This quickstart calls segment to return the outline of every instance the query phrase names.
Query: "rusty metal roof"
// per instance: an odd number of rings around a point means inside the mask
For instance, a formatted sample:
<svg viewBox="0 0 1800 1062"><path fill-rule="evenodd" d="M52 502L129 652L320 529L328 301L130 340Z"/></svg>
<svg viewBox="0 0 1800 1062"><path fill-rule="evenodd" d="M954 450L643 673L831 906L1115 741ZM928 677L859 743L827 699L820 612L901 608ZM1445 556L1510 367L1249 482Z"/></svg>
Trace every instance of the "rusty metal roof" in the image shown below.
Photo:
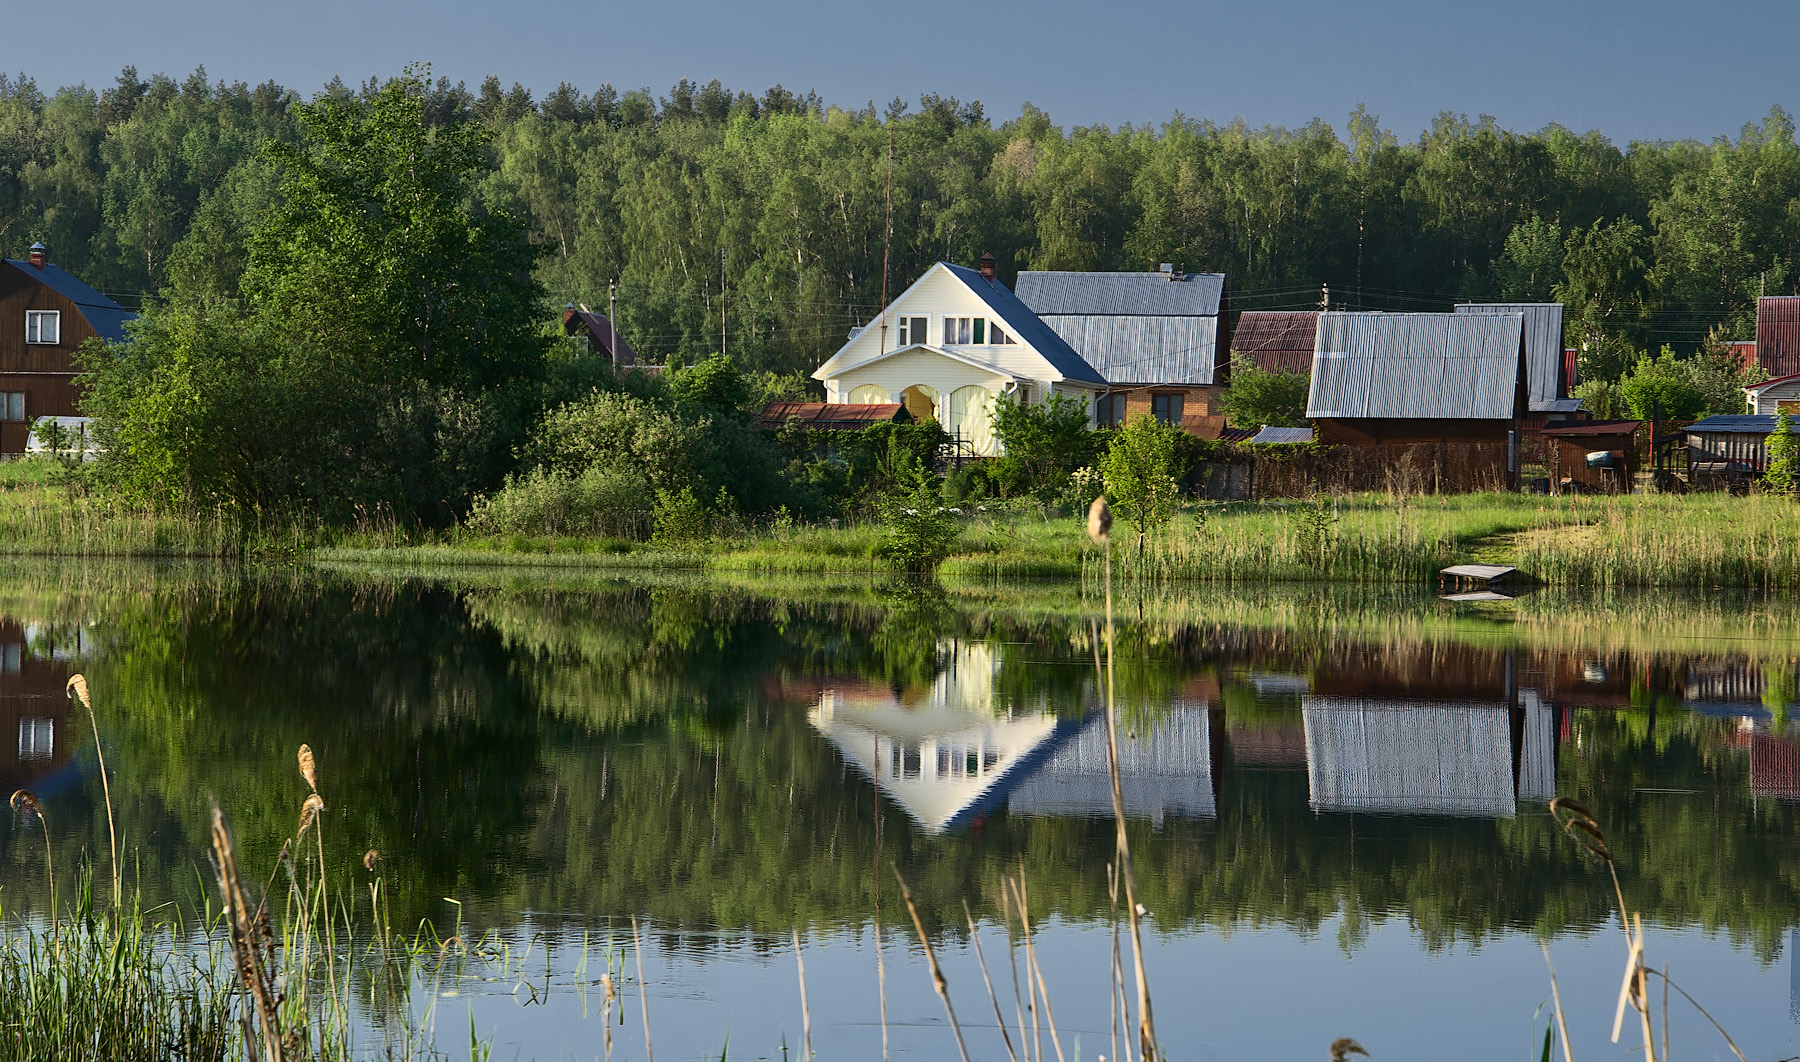
<svg viewBox="0 0 1800 1062"><path fill-rule="evenodd" d="M1502 420L1515 418L1517 385L1523 354L1524 320L1523 314L1393 314L1374 312L1329 312L1320 314L1307 412L1309 418L1479 419Z"/></svg>
<svg viewBox="0 0 1800 1062"><path fill-rule="evenodd" d="M776 430L785 426L789 419L799 417L808 428L827 430L858 430L877 423L896 421L904 406L900 403L854 404L809 402L774 402L767 405L761 414L759 426L765 430Z"/></svg>
<svg viewBox="0 0 1800 1062"><path fill-rule="evenodd" d="M1261 368L1270 371L1311 372L1319 311L1246 311L1239 315L1232 337L1232 348Z"/></svg>
<svg viewBox="0 0 1800 1062"><path fill-rule="evenodd" d="M1800 296L1771 296L1759 298L1757 307L1755 360L1772 376L1778 377L1800 373Z"/></svg>
<svg viewBox="0 0 1800 1062"><path fill-rule="evenodd" d="M1570 411L1566 408L1552 404L1568 396L1568 383L1564 376L1564 306L1560 303L1467 303L1457 305L1454 310L1460 314L1521 314L1524 318L1527 377L1530 407L1534 411Z"/></svg>
<svg viewBox="0 0 1800 1062"><path fill-rule="evenodd" d="M1634 420L1625 421L1597 421L1547 427L1541 430L1540 434L1553 437L1584 438L1596 437L1627 436L1636 432L1643 422Z"/></svg>

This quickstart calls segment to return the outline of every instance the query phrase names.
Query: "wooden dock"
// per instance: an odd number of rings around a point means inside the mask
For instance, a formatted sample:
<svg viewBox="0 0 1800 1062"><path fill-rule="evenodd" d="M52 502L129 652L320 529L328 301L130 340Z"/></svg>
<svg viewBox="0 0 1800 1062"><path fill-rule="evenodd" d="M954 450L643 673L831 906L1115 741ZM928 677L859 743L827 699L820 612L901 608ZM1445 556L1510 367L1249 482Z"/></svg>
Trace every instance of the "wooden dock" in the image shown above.
<svg viewBox="0 0 1800 1062"><path fill-rule="evenodd" d="M1444 568L1440 572L1440 590L1446 589L1450 585L1464 586L1473 585L1491 590L1494 585L1517 572L1514 566L1482 564L1461 564Z"/></svg>

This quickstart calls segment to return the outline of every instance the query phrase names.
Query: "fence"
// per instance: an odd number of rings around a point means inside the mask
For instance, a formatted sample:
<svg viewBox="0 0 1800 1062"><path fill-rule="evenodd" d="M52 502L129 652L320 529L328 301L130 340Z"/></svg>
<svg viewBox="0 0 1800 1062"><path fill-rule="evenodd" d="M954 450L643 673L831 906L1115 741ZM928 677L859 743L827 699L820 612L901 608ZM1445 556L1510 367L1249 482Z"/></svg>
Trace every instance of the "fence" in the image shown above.
<svg viewBox="0 0 1800 1062"><path fill-rule="evenodd" d="M1190 472L1188 488L1203 497L1218 499L1256 499L1298 497L1318 492L1391 491L1407 493L1461 493L1510 489L1514 477L1508 473L1507 443L1503 441L1450 440L1373 446L1222 446Z"/></svg>

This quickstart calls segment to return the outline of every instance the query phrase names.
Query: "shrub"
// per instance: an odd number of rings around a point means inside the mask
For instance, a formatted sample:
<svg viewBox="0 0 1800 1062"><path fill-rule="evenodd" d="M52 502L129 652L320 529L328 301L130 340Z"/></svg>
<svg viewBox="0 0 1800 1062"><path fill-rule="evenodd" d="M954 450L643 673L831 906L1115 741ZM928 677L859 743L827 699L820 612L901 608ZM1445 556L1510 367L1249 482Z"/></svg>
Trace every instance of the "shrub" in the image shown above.
<svg viewBox="0 0 1800 1062"><path fill-rule="evenodd" d="M1768 463L1763 482L1769 490L1790 495L1800 483L1800 438L1796 437L1788 411L1778 411L1775 431L1770 435L1767 446Z"/></svg>
<svg viewBox="0 0 1800 1062"><path fill-rule="evenodd" d="M1265 370L1241 355L1234 355L1230 385L1221 396L1220 404L1234 427L1253 428L1265 425L1300 428L1307 423L1305 415L1310 387L1310 373Z"/></svg>
<svg viewBox="0 0 1800 1062"><path fill-rule="evenodd" d="M703 542L709 535L709 514L690 487L682 487L679 491L657 490L656 497L653 542L665 546L683 546Z"/></svg>
<svg viewBox="0 0 1800 1062"><path fill-rule="evenodd" d="M1132 526L1137 535L1139 554L1143 553L1147 532L1166 525L1172 517L1179 494L1179 485L1185 472L1177 453L1179 429L1161 424L1147 413L1129 421L1125 428L1115 433L1100 466L1108 497L1114 513Z"/></svg>
<svg viewBox="0 0 1800 1062"><path fill-rule="evenodd" d="M1665 346L1656 358L1641 357L1631 372L1620 380L1621 394L1634 419L1651 420L1659 403L1663 419L1688 420L1698 417L1705 409L1706 397L1694 383L1690 366L1677 360L1672 347Z"/></svg>
<svg viewBox="0 0 1800 1062"><path fill-rule="evenodd" d="M493 495L477 498L467 523L477 533L544 536L592 535L643 540L651 528L651 512L646 500L651 495L646 481L624 469L594 467L577 474L540 467L507 479L504 487Z"/></svg>
<svg viewBox="0 0 1800 1062"><path fill-rule="evenodd" d="M961 513L940 503L941 489L924 466L916 461L908 461L898 470L898 488L884 497L882 505L887 533L880 547L880 555L914 578L930 579L947 556L960 532Z"/></svg>
<svg viewBox="0 0 1800 1062"><path fill-rule="evenodd" d="M1002 446L1000 455L995 461L994 477L1005 493L1027 493L1046 501L1061 495L1072 472L1091 461L1096 449L1095 433L1090 429L1087 403L1061 394L1052 394L1050 401L1043 404L1002 400L995 405L993 416L994 431Z"/></svg>

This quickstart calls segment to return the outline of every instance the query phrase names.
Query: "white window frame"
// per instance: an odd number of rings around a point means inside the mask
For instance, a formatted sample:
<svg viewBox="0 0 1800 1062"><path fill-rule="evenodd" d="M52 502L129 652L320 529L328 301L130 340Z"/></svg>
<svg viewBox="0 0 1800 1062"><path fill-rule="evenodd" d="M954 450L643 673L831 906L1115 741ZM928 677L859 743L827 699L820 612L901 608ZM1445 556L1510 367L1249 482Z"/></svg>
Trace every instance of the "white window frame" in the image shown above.
<svg viewBox="0 0 1800 1062"><path fill-rule="evenodd" d="M997 321L988 321L988 345L1016 345L1017 341L1013 336L1002 328Z"/></svg>
<svg viewBox="0 0 1800 1062"><path fill-rule="evenodd" d="M26 340L27 345L60 345L60 310L27 310L25 318ZM45 321L51 324L51 338L47 339L43 338Z"/></svg>
<svg viewBox="0 0 1800 1062"><path fill-rule="evenodd" d="M922 345L928 343L930 320L928 315L907 314L898 316L898 348L916 345Z"/></svg>
<svg viewBox="0 0 1800 1062"><path fill-rule="evenodd" d="M986 318L982 316L967 316L947 315L942 318L943 328L944 346L960 346L977 345L973 338L974 322L979 321L983 322L984 337L980 345L986 345Z"/></svg>

